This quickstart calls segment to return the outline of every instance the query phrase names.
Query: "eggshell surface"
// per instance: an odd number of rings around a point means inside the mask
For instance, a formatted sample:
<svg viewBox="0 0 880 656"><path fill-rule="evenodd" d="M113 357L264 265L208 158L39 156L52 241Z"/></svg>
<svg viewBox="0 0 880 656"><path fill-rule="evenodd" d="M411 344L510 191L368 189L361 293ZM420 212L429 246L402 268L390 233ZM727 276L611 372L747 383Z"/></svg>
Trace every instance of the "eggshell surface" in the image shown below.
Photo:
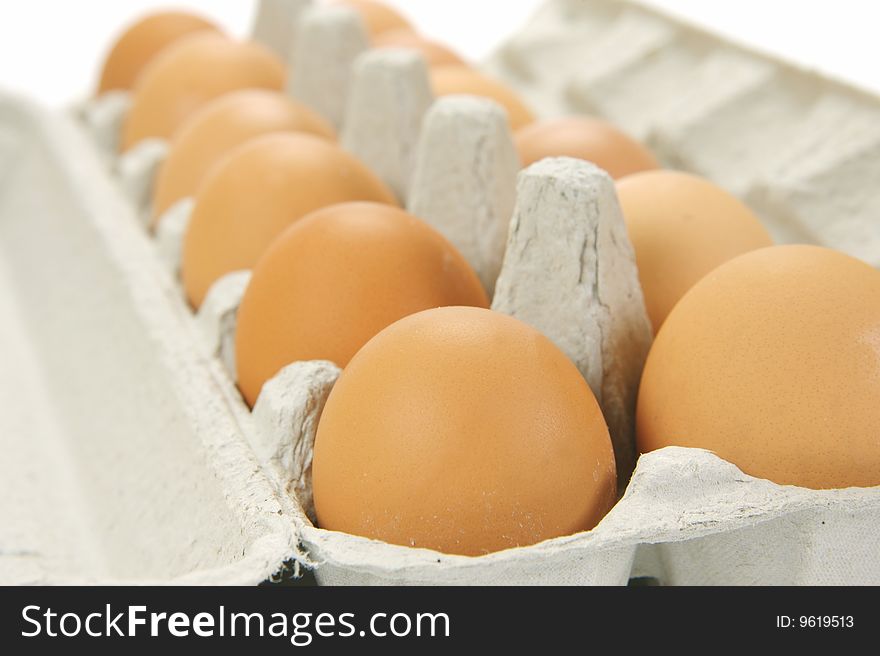
<svg viewBox="0 0 880 656"><path fill-rule="evenodd" d="M180 130L170 147L169 153L158 174L153 204L153 226L167 208L180 199L194 195L208 169L234 148L255 137L274 132L304 132L333 140L336 136L331 125L313 110L279 92L264 90L244 90L227 94L209 103L192 117Z"/></svg>
<svg viewBox="0 0 880 656"><path fill-rule="evenodd" d="M670 445L706 448L741 468L746 474L784 484L815 488L880 485L880 316L880 273L858 260L835 251L813 246L798 245L764 248L740 256L718 267L690 290L671 313L651 348L642 378L637 409L638 447L644 452Z"/></svg>
<svg viewBox="0 0 880 656"><path fill-rule="evenodd" d="M507 112L511 129L517 130L535 120L532 112L513 90L502 83L466 66L436 66L431 69L431 83L435 95L439 96L464 94L485 97L498 102Z"/></svg>
<svg viewBox="0 0 880 656"><path fill-rule="evenodd" d="M518 131L515 136L516 146L524 167L547 157L566 156L590 161L606 171L615 179L638 172L660 168L659 163L648 149L607 121L587 116L570 116L561 118L541 121L526 126Z"/></svg>
<svg viewBox="0 0 880 656"><path fill-rule="evenodd" d="M285 232L258 263L239 310L236 343L238 382L246 400L253 405L264 382L289 363L304 360L327 359L342 367L375 334L398 319L428 308L452 305L488 306L488 300L475 273L454 247L427 224L400 209L375 203L343 203L314 212Z"/></svg>
<svg viewBox="0 0 880 656"><path fill-rule="evenodd" d="M647 310L655 332L659 330L671 310L688 289L717 266L737 255L773 244L770 235L750 209L731 194L705 179L680 171L658 170L635 174L617 181L617 192L635 254Z"/></svg>
<svg viewBox="0 0 880 656"><path fill-rule="evenodd" d="M447 553L474 556L592 529L615 502L616 473L609 433L595 398L571 361L541 333L511 317L483 309L452 307L422 312L400 320L377 335L353 358L331 392L318 426L313 463L314 498L320 527L407 546L424 547Z"/></svg>
<svg viewBox="0 0 880 656"><path fill-rule="evenodd" d="M207 33L188 36L164 49L144 70L133 92L132 105L124 121L121 144L123 151L149 137L170 140L185 121L208 102L232 91L250 88L281 90L285 82L285 70L281 61L266 48L256 43L235 41L220 35Z"/></svg>
<svg viewBox="0 0 880 656"><path fill-rule="evenodd" d="M208 20L189 13L176 11L167 11L148 15L129 26L115 42L107 55L102 68L98 88L98 94L115 90L129 90L133 88L140 74L153 58L166 47L185 36L204 31L219 32L219 28Z"/></svg>
<svg viewBox="0 0 880 656"><path fill-rule="evenodd" d="M463 59L449 48L442 44L424 37L407 28L386 31L373 38L372 42L373 48L403 48L416 50L422 54L429 66L466 65Z"/></svg>
<svg viewBox="0 0 880 656"><path fill-rule="evenodd" d="M392 204L396 203L393 193L362 163L335 144L321 138L300 133L277 133L256 138L236 148L212 169L197 192L192 216L183 243L182 276L188 300L195 307L199 306L212 283L227 272L251 268L279 234L295 221L314 210L341 202L363 200Z"/></svg>

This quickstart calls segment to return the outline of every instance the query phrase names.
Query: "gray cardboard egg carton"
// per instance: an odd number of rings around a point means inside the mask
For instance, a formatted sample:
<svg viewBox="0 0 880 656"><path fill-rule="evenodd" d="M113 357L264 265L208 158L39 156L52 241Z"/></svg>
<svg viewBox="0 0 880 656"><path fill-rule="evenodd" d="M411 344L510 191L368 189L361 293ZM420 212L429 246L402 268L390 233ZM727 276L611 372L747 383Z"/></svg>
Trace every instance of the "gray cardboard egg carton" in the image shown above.
<svg viewBox="0 0 880 656"><path fill-rule="evenodd" d="M475 558L393 545L315 528L310 478L312 444L321 409L340 370L328 362L292 363L268 383L251 413L234 386L234 316L250 274L238 271L219 280L195 317L184 303L176 276L191 199L172 207L152 239L143 229L153 176L168 147L160 141L146 142L122 158L112 155L127 97L118 93L83 107L75 121L8 98L0 101L0 303L4 371L0 438L7 442L0 470L14 493L0 500L0 581L11 582L99 581L257 583L291 561L314 569L319 582L329 584L625 584L631 576L652 576L664 583L880 583L876 550L880 501L878 489L811 491L753 479L706 451L670 447L641 457L622 499L593 531ZM467 257L494 296L493 307L540 327L574 360L602 404L624 473L633 465L631 406L650 336L632 255L610 178L591 164L562 159L540 162L521 175L504 113L490 101L465 98L431 99L424 62L411 52L366 52L364 30L354 15L338 8L311 8L302 0L263 0L255 29L255 36L295 62L290 94L319 109L339 127L342 144L374 168L410 209L444 233ZM665 159L702 171L690 161L719 163L731 140L693 140L638 114L645 104L633 89L640 78L657 95L634 53L614 55L626 75L581 78L570 53L620 29L636 36L626 43L655 43L673 29L727 53L726 45L624 3L549 3L536 22L501 51L489 67L516 85L546 115L588 107L569 105L575 78L613 89L600 95L632 131L649 140ZM842 89L838 109L869 117L877 103ZM796 227L802 225L791 193L760 178ZM642 63L674 75L684 54L644 58ZM528 73L522 61L533 61L545 71ZM724 183L719 171L703 171Z"/></svg>

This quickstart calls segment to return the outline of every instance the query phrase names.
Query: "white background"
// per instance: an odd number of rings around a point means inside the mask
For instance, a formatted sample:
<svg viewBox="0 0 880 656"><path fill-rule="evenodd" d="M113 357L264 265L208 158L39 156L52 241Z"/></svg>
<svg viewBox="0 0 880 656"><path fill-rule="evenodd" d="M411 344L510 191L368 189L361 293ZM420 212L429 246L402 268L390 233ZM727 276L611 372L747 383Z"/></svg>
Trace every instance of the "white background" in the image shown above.
<svg viewBox="0 0 880 656"><path fill-rule="evenodd" d="M32 0L0 0L0 91L16 91L55 106L89 94L94 85L101 60L119 28L146 11L172 6L195 9L223 25L234 35L245 36L249 31L256 0ZM880 2L870 0L645 0L646 4L654 5L734 38L809 67L813 67L880 93L880 36L877 31ZM424 33L444 41L470 59L479 60L493 50L507 35L520 28L544 0L385 0L409 16Z"/></svg>

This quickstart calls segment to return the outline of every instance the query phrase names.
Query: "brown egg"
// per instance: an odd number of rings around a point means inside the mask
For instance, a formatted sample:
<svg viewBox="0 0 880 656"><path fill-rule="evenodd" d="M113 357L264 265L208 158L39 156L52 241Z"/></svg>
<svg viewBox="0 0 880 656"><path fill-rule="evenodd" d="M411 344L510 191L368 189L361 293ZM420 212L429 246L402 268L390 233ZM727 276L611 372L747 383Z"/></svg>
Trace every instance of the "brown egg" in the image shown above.
<svg viewBox="0 0 880 656"><path fill-rule="evenodd" d="M463 94L487 97L499 103L507 110L510 124L513 130L517 130L534 121L534 116L531 111L513 91L503 84L483 74L465 66L436 66L431 69L431 80L434 93L437 97L446 95Z"/></svg>
<svg viewBox="0 0 880 656"><path fill-rule="evenodd" d="M634 249L647 310L656 334L671 310L688 289L717 266L742 253L773 244L770 235L750 209L729 193L703 178L677 171L659 170L627 176L617 182L617 192Z"/></svg>
<svg viewBox="0 0 880 656"><path fill-rule="evenodd" d="M403 545L474 556L592 529L613 505L616 495L615 465L609 434L595 397L573 364L547 337L516 319L484 309L451 307L417 313L387 327L354 356L331 392L319 423L314 449L313 490L320 527Z"/></svg>
<svg viewBox="0 0 880 656"><path fill-rule="evenodd" d="M516 146L524 167L545 158L564 156L587 160L606 170L613 179L647 170L658 169L659 164L650 151L609 122L597 118L585 116L571 116L537 122L518 130L515 136Z"/></svg>
<svg viewBox="0 0 880 656"><path fill-rule="evenodd" d="M404 48L416 50L424 56L428 66L461 65L466 65L465 61L449 48L435 41L426 38L409 29L404 28L386 31L372 39L373 48Z"/></svg>
<svg viewBox="0 0 880 656"><path fill-rule="evenodd" d="M428 308L451 305L488 306L488 300L477 276L458 251L429 225L398 208L374 203L345 203L324 208L302 219L282 235L258 263L239 310L236 337L236 356L239 387L248 403L253 405L264 383L286 365L295 361L324 359L345 367L352 356L375 334L398 319Z"/></svg>
<svg viewBox="0 0 880 656"><path fill-rule="evenodd" d="M222 275L236 270L251 269L279 234L292 223L316 209L347 201L364 200L396 204L394 195L366 166L335 144L314 136L300 133L275 133L251 140L233 150L210 171L197 192L193 213L183 243L182 276L187 297L194 307L198 307L212 284Z"/></svg>
<svg viewBox="0 0 880 656"><path fill-rule="evenodd" d="M880 485L880 273L858 260L835 251L810 245L768 247L742 255L720 266L692 288L669 315L650 352L641 382L637 415L638 445L643 452L669 445L707 448L751 475L780 483L815 488Z"/></svg>
<svg viewBox="0 0 880 656"><path fill-rule="evenodd" d="M261 45L250 42L238 42L216 34L195 34L182 39L163 50L145 69L134 91L133 102L123 126L122 149L126 150L146 138L153 137L169 139L186 120L208 102L231 91L249 88L260 88L281 90L285 82L285 68L277 57Z"/></svg>
<svg viewBox="0 0 880 656"><path fill-rule="evenodd" d="M174 138L167 157L158 174L153 203L153 228L164 211L180 199L194 195L200 182L210 167L235 147L255 137L274 132L305 132L331 140L335 140L334 129L325 119L308 107L279 92L264 90L244 90L227 94L207 104L187 121Z"/></svg>
<svg viewBox="0 0 880 656"><path fill-rule="evenodd" d="M363 19L368 33L372 38L387 31L399 29L412 29L411 23L398 12L386 4L369 0L335 0L339 4L348 6L358 11Z"/></svg>
<svg viewBox="0 0 880 656"><path fill-rule="evenodd" d="M113 45L104 62L98 88L98 94L113 90L129 90L133 88L142 70L161 50L181 38L197 32L210 31L219 32L219 28L208 20L188 13L176 11L169 11L151 14L142 18L128 27Z"/></svg>

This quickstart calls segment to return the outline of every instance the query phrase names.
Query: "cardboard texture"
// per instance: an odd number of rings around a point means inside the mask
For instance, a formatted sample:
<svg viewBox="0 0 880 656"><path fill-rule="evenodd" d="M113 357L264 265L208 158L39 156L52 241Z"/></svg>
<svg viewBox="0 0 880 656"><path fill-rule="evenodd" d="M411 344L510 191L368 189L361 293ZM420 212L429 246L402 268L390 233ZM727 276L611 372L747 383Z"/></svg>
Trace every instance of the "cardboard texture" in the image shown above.
<svg viewBox="0 0 880 656"><path fill-rule="evenodd" d="M51 115L17 98L1 97L0 102L0 285L2 410L0 417L4 494L0 496L0 578L3 583L260 583L298 552L291 499L277 494L243 437L232 384L217 362L209 358L174 282L164 270L131 205L81 127L65 116Z"/></svg>

